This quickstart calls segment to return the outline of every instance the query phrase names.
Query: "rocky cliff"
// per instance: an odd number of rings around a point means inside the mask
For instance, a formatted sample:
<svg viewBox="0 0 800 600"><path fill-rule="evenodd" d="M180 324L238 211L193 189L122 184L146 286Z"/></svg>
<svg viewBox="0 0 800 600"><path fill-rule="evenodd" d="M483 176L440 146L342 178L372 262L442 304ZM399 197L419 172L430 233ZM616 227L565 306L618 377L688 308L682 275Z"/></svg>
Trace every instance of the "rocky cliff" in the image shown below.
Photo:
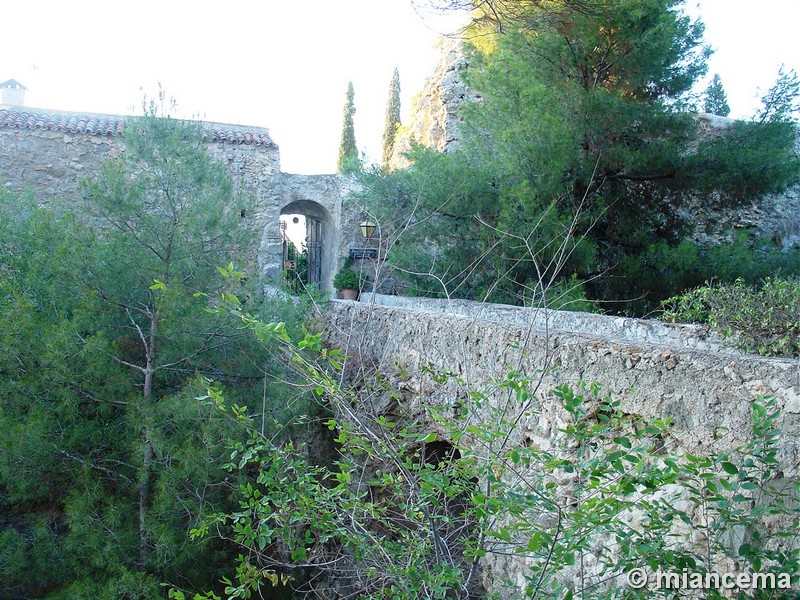
<svg viewBox="0 0 800 600"><path fill-rule="evenodd" d="M458 145L460 120L459 111L460 106L465 100L476 98L475 94L468 89L463 80L463 76L468 64L460 40L442 37L439 44L440 56L432 74L427 78L422 91L414 98L411 123L399 130L390 164L392 169L407 168L411 164L405 155L415 143L443 152L447 152Z"/></svg>

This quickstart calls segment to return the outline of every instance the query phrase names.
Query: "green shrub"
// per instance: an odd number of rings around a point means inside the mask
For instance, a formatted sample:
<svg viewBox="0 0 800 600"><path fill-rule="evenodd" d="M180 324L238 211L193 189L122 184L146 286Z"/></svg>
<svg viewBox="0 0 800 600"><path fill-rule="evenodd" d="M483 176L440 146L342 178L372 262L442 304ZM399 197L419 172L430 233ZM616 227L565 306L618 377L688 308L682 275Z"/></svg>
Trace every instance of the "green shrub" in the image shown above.
<svg viewBox="0 0 800 600"><path fill-rule="evenodd" d="M633 253L620 259L618 264L601 277L591 282L588 287L589 297L615 301L603 303L603 308L608 312L638 317L658 311L663 302L687 290L701 286L708 280L730 285L739 278L747 284L756 284L768 277L800 277L800 248L783 249L768 238L752 238L744 231L739 231L731 241L706 248L686 238L673 246L662 240L651 244L638 253Z"/></svg>
<svg viewBox="0 0 800 600"><path fill-rule="evenodd" d="M704 280L717 279L723 282L731 283L740 278L750 284L755 284L768 277L780 276L785 277L800 276L800 248L783 249L771 239L762 237L751 240L745 231L740 231L731 242L711 247L702 256L704 267L703 275Z"/></svg>
<svg viewBox="0 0 800 600"><path fill-rule="evenodd" d="M361 275L352 269L344 268L335 275L333 282L333 286L337 289L352 289L361 290L363 283L363 279Z"/></svg>
<svg viewBox="0 0 800 600"><path fill-rule="evenodd" d="M800 356L800 278L766 278L760 287L749 285L739 278L733 284L721 285L707 285L668 299L661 304L664 311L662 318L668 321L706 324L718 330L736 346L747 351L769 356L779 355L790 356Z"/></svg>

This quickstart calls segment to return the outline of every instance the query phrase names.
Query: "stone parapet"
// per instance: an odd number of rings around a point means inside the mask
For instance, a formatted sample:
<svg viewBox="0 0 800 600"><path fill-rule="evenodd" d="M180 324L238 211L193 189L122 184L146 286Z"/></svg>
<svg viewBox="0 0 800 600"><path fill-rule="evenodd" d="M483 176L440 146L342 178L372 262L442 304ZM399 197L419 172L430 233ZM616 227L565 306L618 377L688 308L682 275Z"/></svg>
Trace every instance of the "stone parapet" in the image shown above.
<svg viewBox="0 0 800 600"><path fill-rule="evenodd" d="M626 325L625 320L599 316L550 312L550 328L536 327L536 316L530 321L523 320L524 310L494 305L461 305L462 315L450 310L452 302L415 299L394 300L399 306L388 306L372 302L332 301L324 312L324 328L327 342L348 352L353 364L370 365L409 394L410 404L453 404L456 392L450 385L436 386L424 373L430 369L454 374L471 387L480 388L513 370L533 377L543 372L540 408L527 426L538 438L557 419L550 390L557 385L596 382L622 402L622 411L648 419L669 417L673 420L672 433L675 448L693 452L720 452L748 441L751 429L750 405L758 395L774 396L782 413L779 426L784 430L779 457L786 476L797 477L800 458L800 361L753 356L726 350L715 342L691 338L692 326L665 327L659 323L640 321Z"/></svg>
<svg viewBox="0 0 800 600"><path fill-rule="evenodd" d="M421 433L448 443L451 432L430 418L430 407L442 414L466 414L463 431L470 431L466 424L497 423L498 413L515 426L508 433L509 443L535 448L558 448L569 420L553 390L556 385L598 382L604 394L619 400L619 410L636 423L669 418L672 423L661 437L661 454L678 458L684 452L709 456L727 452L752 440L751 405L758 396L773 396L781 413L775 425L782 430L777 455L780 486L800 477L800 361L759 357L728 351L707 339L691 340L693 328L642 321L632 322L593 315L551 312L545 318L524 309L464 302L371 296L369 302L333 301L327 305L322 319L326 343L346 351L345 375L356 384L359 410L371 419L383 415L393 422L424 428ZM489 551L481 560L481 578L483 587L504 597L508 587L524 590L535 558L519 554ZM592 550L582 554L579 566L565 568L558 576L569 585L578 585L585 576L608 580L596 556L611 542L602 536L593 539ZM517 403L515 392L492 382L513 372L531 378L532 398ZM462 435L458 441L459 452L484 457L487 445L481 438ZM673 498L693 520L702 523L704 512L688 498ZM733 571L736 565L717 555L715 564L718 572ZM559 494L570 497L570 478L558 479ZM642 516L634 510L628 517L634 528ZM525 479L525 467L518 467L513 476ZM673 534L684 535L685 527L679 521ZM372 374L379 385L370 385Z"/></svg>
<svg viewBox="0 0 800 600"><path fill-rule="evenodd" d="M460 299L447 300L424 298L416 298L365 293L362 296L361 302L383 306L412 309L429 313L454 315L488 322L529 327L543 332L582 333L600 337L639 343L648 343L677 348L701 350L709 352L739 355L743 352L724 344L720 335L706 326L668 323L650 319L642 319L578 312L563 311L498 304L492 304Z"/></svg>

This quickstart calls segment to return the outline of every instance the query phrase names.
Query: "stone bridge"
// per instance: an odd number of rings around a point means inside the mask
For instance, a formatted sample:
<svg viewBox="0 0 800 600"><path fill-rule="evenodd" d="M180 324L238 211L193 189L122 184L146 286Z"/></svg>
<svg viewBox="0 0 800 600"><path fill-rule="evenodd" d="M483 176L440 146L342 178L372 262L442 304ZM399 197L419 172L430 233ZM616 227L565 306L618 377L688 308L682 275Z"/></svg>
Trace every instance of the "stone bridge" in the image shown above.
<svg viewBox="0 0 800 600"><path fill-rule="evenodd" d="M451 445L450 434L429 417L429 405L443 413L467 410L468 423L491 423L497 418L490 407L499 408L516 426L509 434L513 443L539 448L555 448L566 418L559 401L551 392L555 385L597 382L620 403L619 409L634 421L670 417L673 423L663 438L663 451L678 456L685 451L700 455L717 455L747 442L752 435L751 404L760 395L772 395L781 411L777 426L783 430L777 457L784 480L797 481L800 458L800 361L750 356L726 346L707 328L609 316L541 310L463 301L434 300L365 294L360 302L333 300L324 313L324 330L328 344L348 351L345 373L359 391L359 409L368 416L388 415L390 421L421 424L426 433L435 433L440 447ZM498 591L508 584L524 590L528 569L536 559L506 552L489 553L482 559L480 572L484 588ZM534 378L535 399L514 405L513 393L491 385L491 378L502 377L512 371ZM561 573L567 580L580 581L584 567L590 575L597 564L590 552L582 563ZM484 454L486 444L478 439L476 447L466 435L458 443L461 449ZM676 500L698 521L703 518L691 501ZM381 386L360 385L359 377L369 378L379 372ZM482 404L474 404L469 389L484 392ZM718 571L730 570L732 565L719 563ZM436 372L457 375L443 380Z"/></svg>
<svg viewBox="0 0 800 600"><path fill-rule="evenodd" d="M596 382L622 402L622 411L648 419L670 417L673 421L672 433L678 446L690 451L719 452L745 442L750 434L750 405L758 395L774 395L782 412L779 426L784 430L780 454L783 471L789 478L798 476L800 429L800 361L748 355L722 344L718 337L703 326L665 324L657 321L496 305L459 300L450 301L363 294L361 302L333 301L326 308L324 328L329 343L347 351L352 363L376 369L398 389L404 390L412 411L426 403L444 405L455 402L453 386L435 384L424 372L430 368L455 374L469 386L479 388L513 370L533 376L547 369L541 389L542 405L526 426L543 438L555 418L546 396L555 385Z"/></svg>

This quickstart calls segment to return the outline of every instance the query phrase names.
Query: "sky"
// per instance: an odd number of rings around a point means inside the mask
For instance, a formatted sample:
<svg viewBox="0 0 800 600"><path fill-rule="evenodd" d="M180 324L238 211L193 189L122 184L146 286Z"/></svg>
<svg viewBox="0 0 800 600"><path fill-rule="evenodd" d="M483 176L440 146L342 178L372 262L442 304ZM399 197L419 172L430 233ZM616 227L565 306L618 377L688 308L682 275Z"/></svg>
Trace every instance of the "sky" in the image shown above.
<svg viewBox="0 0 800 600"><path fill-rule="evenodd" d="M50 109L115 114L141 114L143 97L156 95L159 86L178 103L175 116L267 128L280 148L282 171L293 173L324 173L335 172L347 82L353 80L356 107L355 124L357 144L368 160L379 159L385 109L393 69L400 69L403 121L408 122L413 96L419 92L437 60L436 39L456 29L458 16L445 19L424 8L425 0L263 0L230 0L224 3L175 0L100 1L80 0L28 0L4 5L4 26L0 38L0 81L14 78L27 87L26 106ZM734 118L747 118L758 109L757 96L773 85L780 64L800 70L800 0L687 0L687 9L706 23L706 40L716 51L709 63L709 76L720 73Z"/></svg>

